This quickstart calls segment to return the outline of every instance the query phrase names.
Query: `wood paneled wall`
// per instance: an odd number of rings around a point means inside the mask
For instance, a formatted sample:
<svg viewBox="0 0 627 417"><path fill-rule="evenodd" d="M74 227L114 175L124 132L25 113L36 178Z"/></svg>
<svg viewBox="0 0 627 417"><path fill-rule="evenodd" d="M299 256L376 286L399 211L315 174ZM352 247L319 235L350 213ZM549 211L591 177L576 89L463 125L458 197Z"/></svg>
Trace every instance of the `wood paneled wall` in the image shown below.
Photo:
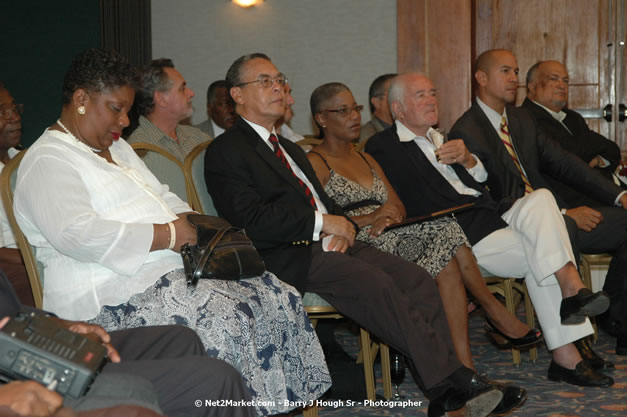
<svg viewBox="0 0 627 417"><path fill-rule="evenodd" d="M433 81L438 90L440 126L448 130L456 119L470 106L471 94L471 2L456 0L397 0L398 48L398 72L418 71L426 73Z"/></svg>

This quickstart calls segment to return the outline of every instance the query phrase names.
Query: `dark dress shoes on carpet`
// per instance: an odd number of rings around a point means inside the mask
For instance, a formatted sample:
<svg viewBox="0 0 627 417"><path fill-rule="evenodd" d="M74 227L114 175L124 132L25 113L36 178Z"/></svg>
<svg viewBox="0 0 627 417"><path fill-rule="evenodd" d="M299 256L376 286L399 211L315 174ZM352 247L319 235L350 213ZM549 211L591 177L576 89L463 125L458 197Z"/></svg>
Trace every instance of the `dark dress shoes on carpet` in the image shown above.
<svg viewBox="0 0 627 417"><path fill-rule="evenodd" d="M588 337L573 342L582 357L593 369L601 371L614 371L615 367L613 363L606 360L600 357L597 353L592 350Z"/></svg>
<svg viewBox="0 0 627 417"><path fill-rule="evenodd" d="M607 294L603 290L592 294L592 291L586 288L581 288L576 295L562 299L560 308L561 324L578 324L583 323L586 317L592 317L600 314L607 310L610 304L610 300Z"/></svg>
<svg viewBox="0 0 627 417"><path fill-rule="evenodd" d="M571 370L563 367L552 361L551 362L548 372L548 379L554 381L563 381L572 385L592 387L608 387L614 384L614 380L610 377L602 374L593 369L584 359L577 364L575 369Z"/></svg>
<svg viewBox="0 0 627 417"><path fill-rule="evenodd" d="M434 417L449 416L448 412L460 410L465 405L465 417L484 417L490 414L498 405L503 397L503 393L492 385L490 381L476 373L471 380L466 390L452 389L447 390L444 394L434 400L430 401L428 409L428 417Z"/></svg>
<svg viewBox="0 0 627 417"><path fill-rule="evenodd" d="M492 385L503 393L503 397L499 403L491 413L491 415L503 415L520 406L527 398L527 390L510 384L505 384L495 381L490 381L491 385Z"/></svg>

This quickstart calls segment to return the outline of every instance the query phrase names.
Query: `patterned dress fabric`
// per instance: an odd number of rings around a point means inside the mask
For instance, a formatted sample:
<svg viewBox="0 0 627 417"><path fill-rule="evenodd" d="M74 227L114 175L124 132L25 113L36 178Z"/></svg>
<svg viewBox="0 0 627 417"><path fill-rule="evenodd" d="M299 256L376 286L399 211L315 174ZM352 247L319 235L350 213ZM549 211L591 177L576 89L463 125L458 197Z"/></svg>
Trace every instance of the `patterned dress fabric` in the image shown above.
<svg viewBox="0 0 627 417"><path fill-rule="evenodd" d="M285 413L294 408L289 402L307 402L319 398L332 384L322 351L313 328L305 312L300 295L294 288L280 281L268 271L260 277L236 281L200 280L196 289L187 287L183 270L179 269L165 275L143 293L132 296L128 302L115 306L105 306L91 322L101 325L108 331L142 326L176 324L188 326L198 333L209 355L224 360L239 370L248 383L257 411L261 415Z"/></svg>
<svg viewBox="0 0 627 417"><path fill-rule="evenodd" d="M400 256L421 266L435 278L455 255L459 247L468 243L467 239L461 228L454 219L445 217L438 219L397 228L388 231L375 238L369 236L370 225L362 228L356 238L384 251ZM386 185L372 168L373 184L369 189L339 174L330 168L330 177L325 187L325 192L341 206L345 207L354 203L367 200L376 200L382 203L387 201L388 195ZM367 215L377 209L379 205L368 205L357 209L346 211L347 216Z"/></svg>

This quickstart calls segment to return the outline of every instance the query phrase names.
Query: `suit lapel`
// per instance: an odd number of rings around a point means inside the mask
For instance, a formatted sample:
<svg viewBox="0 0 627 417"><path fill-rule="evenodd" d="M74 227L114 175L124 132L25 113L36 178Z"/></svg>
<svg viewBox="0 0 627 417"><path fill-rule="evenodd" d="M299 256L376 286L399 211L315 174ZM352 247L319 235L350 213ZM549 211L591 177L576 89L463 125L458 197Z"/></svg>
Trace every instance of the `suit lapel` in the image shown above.
<svg viewBox="0 0 627 417"><path fill-rule="evenodd" d="M298 180L293 174L281 161L274 153L272 149L265 142L253 128L240 117L236 122L237 126L243 130L243 135L254 147L260 158L268 164L272 170L273 170L289 184L308 202L309 198L306 196L304 188L299 184ZM285 139L284 139L279 136L280 143L283 145ZM288 152L288 153L293 159L292 154Z"/></svg>

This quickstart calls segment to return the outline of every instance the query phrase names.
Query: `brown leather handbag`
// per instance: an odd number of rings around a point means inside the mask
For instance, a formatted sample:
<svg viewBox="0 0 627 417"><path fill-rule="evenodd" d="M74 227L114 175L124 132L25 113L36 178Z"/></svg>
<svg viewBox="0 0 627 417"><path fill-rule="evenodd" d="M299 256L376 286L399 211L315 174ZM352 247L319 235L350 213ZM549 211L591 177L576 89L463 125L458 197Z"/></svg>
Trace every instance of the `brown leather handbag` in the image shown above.
<svg viewBox="0 0 627 417"><path fill-rule="evenodd" d="M215 216L188 214L188 221L196 227L197 233L197 245L184 244L181 248L181 252L188 286L196 286L199 279L235 280L256 277L262 274L266 269L264 262L251 241L246 235L244 230L233 226L224 219Z"/></svg>

